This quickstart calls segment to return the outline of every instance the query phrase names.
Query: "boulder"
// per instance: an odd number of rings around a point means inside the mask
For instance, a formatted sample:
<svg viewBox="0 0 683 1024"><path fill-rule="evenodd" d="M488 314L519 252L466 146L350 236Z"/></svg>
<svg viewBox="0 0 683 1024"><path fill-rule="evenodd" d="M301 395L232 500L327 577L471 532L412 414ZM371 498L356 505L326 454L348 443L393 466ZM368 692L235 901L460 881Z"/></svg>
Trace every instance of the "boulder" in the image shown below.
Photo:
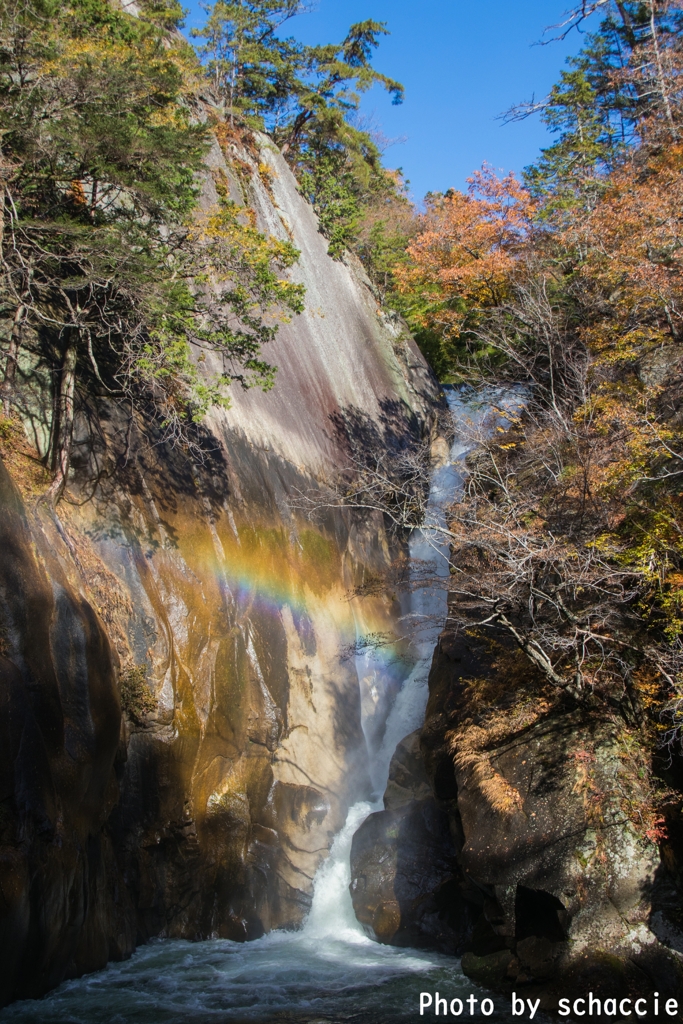
<svg viewBox="0 0 683 1024"><path fill-rule="evenodd" d="M451 835L447 811L431 796L418 742L419 736L416 732L400 743L391 763L389 781L385 798L386 809L370 815L355 834L352 845L350 890L355 913L371 937L388 944L432 948L456 954L462 951L470 933L470 912L462 894L462 875L458 867L456 846Z"/></svg>

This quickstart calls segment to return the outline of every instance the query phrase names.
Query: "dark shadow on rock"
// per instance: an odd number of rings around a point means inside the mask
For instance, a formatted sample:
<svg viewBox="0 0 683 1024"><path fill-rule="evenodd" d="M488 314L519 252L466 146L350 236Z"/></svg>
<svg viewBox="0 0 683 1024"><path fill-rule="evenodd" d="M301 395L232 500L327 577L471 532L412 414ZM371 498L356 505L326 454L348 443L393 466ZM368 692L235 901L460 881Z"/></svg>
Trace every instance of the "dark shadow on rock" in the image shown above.
<svg viewBox="0 0 683 1024"><path fill-rule="evenodd" d="M532 936L552 942L561 942L567 940L567 927L569 923L569 916L565 906L557 897L541 889L533 889L517 884L515 902L515 938L518 943Z"/></svg>
<svg viewBox="0 0 683 1024"><path fill-rule="evenodd" d="M420 430L420 425L414 413L401 402L384 398L380 403L381 413L379 419L374 419L357 406L347 406L340 410L330 413L329 417L332 428L332 436L339 447L353 453L375 453L381 448L396 452L402 450L423 440Z"/></svg>
<svg viewBox="0 0 683 1024"><path fill-rule="evenodd" d="M128 897L104 823L117 795L113 770L121 716L113 658L103 626L93 608L72 588L43 532L31 529L22 501L0 462L0 568L2 656L0 660L0 696L3 734L0 746L0 931L3 967L0 1000L39 995L68 977L130 953L134 945Z"/></svg>
<svg viewBox="0 0 683 1024"><path fill-rule="evenodd" d="M447 816L431 797L392 811L380 811L369 816L354 836L351 857L351 893L356 915L371 936L381 942L397 946L435 949L457 955L463 951L470 937L471 915L462 893L462 879L458 870L455 850L450 835Z"/></svg>
<svg viewBox="0 0 683 1024"><path fill-rule="evenodd" d="M399 744L392 760L385 798L385 810L369 815L354 836L351 854L351 894L356 916L372 937L386 944L434 949L458 955L465 949L471 935L473 913L465 891L467 887L457 863L458 852L452 836L447 810L432 796L415 732Z"/></svg>

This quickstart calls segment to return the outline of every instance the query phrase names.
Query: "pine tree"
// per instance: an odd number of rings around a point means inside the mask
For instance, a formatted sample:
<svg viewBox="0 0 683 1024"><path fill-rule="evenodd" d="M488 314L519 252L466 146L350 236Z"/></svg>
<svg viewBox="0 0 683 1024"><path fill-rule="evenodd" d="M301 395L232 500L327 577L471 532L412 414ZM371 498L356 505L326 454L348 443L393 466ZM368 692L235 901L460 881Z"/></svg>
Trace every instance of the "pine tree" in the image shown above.
<svg viewBox="0 0 683 1024"><path fill-rule="evenodd" d="M609 128L605 126L597 106L597 96L583 69L562 72L560 82L553 87L541 116L549 131L559 137L553 145L541 151L540 159L525 171L525 183L535 197L543 200L542 217L555 219L564 212L578 206L591 206L595 204L602 185L602 174L612 155L614 147Z"/></svg>
<svg viewBox="0 0 683 1024"><path fill-rule="evenodd" d="M239 118L248 125L269 132L294 169L304 195L314 205L333 256L340 256L345 248L354 243L364 211L376 201L381 201L393 192L392 178L382 170L380 152L368 133L354 125L362 93L377 83L389 92L395 103L401 103L403 92L401 84L377 71L371 62L380 37L388 33L384 23L368 20L352 25L342 43L306 47L292 38L282 38L278 31L292 17L306 8L299 0L221 0L206 9L209 15L206 25L192 34L206 41L199 47L209 76L224 101L231 125Z"/></svg>

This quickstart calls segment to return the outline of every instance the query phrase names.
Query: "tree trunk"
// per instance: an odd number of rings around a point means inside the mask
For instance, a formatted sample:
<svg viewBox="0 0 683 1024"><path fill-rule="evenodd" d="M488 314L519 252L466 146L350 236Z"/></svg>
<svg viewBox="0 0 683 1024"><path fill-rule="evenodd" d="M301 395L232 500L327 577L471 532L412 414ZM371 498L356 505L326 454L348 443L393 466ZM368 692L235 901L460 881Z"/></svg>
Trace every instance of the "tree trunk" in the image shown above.
<svg viewBox="0 0 683 1024"><path fill-rule="evenodd" d="M627 42L631 49L635 49L637 45L637 39L633 27L633 23L627 8L622 0L616 0L616 5L622 20L623 25L626 31Z"/></svg>
<svg viewBox="0 0 683 1024"><path fill-rule="evenodd" d="M49 463L55 477L45 496L51 505L55 506L61 497L66 485L69 470L73 430L75 375L77 356L76 334L71 332L65 355L60 377L59 393L55 405L55 421L53 425Z"/></svg>
<svg viewBox="0 0 683 1024"><path fill-rule="evenodd" d="M1 388L3 415L9 419L11 411L11 399L15 381L21 333L21 324L26 308L24 304L20 303L15 312L6 362L3 384Z"/></svg>
<svg viewBox="0 0 683 1024"><path fill-rule="evenodd" d="M4 227L5 205L5 189L4 186L0 189L0 257L4 264ZM0 149L0 168L2 165L3 158L2 153Z"/></svg>

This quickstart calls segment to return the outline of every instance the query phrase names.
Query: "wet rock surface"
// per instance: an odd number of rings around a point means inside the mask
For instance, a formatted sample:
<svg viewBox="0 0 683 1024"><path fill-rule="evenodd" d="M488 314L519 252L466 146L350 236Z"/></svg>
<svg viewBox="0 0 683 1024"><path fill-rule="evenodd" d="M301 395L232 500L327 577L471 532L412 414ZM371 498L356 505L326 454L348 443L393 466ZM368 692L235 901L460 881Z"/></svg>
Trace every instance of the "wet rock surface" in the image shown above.
<svg viewBox="0 0 683 1024"><path fill-rule="evenodd" d="M434 948L444 952L462 952L471 928L468 907L460 895L461 874L456 859L456 848L451 835L447 811L433 797L419 747L419 735L416 731L399 744L391 763L384 810L371 814L355 834L351 854L351 896L356 916L371 936L381 942L393 945Z"/></svg>
<svg viewBox="0 0 683 1024"><path fill-rule="evenodd" d="M0 463L0 586L3 631L0 664L0 930L3 968L0 972L0 1001L8 1001L16 991L46 990L68 976L132 952L136 935L130 900L104 824L118 796L113 766L117 751L121 715L115 666L106 632L92 608L72 586L46 535L36 535L31 529L21 498L4 466Z"/></svg>

